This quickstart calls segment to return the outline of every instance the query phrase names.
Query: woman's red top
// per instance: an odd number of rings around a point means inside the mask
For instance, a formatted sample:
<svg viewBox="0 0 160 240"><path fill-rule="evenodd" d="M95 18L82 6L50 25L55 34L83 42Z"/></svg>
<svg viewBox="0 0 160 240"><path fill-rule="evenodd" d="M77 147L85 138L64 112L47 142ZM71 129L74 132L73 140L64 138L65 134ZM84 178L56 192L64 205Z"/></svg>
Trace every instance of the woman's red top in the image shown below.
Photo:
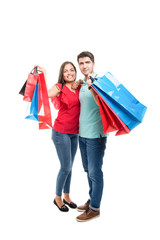
<svg viewBox="0 0 160 240"><path fill-rule="evenodd" d="M79 132L79 124L80 106L79 97L80 85L75 91L75 93L70 90L66 85L64 85L60 94L60 95L53 98L51 98L51 100L57 110L59 110L57 118L55 120L53 128L55 131L68 134L78 134ZM58 83L57 86L58 86L60 90L62 86L63 85Z"/></svg>

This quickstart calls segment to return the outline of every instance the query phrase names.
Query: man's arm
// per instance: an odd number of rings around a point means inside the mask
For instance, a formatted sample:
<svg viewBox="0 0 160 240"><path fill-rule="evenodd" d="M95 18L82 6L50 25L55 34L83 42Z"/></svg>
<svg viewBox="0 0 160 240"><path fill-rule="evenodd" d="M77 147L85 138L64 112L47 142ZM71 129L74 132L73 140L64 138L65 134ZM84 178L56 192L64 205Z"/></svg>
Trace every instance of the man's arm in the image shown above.
<svg viewBox="0 0 160 240"><path fill-rule="evenodd" d="M88 87L91 92L94 99L97 105L98 105L97 96L96 98L97 94L91 87L92 83L91 79L88 79L87 82Z"/></svg>
<svg viewBox="0 0 160 240"><path fill-rule="evenodd" d="M98 106L97 96L96 98L97 94L92 88L90 90L95 101Z"/></svg>

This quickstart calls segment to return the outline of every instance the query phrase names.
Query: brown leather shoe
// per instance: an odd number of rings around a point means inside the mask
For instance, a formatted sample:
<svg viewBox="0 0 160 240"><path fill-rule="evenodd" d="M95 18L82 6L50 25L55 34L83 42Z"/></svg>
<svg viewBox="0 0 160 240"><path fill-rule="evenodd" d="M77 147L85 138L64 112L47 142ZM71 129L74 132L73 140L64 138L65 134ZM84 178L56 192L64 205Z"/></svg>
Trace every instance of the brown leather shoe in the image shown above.
<svg viewBox="0 0 160 240"><path fill-rule="evenodd" d="M89 208L90 200L90 198L84 205L77 207L77 209L79 212L83 212L87 210Z"/></svg>
<svg viewBox="0 0 160 240"><path fill-rule="evenodd" d="M98 210L99 211L95 211L90 208L87 209L87 210L76 218L77 221L81 222L85 222L93 219L100 216L100 211Z"/></svg>

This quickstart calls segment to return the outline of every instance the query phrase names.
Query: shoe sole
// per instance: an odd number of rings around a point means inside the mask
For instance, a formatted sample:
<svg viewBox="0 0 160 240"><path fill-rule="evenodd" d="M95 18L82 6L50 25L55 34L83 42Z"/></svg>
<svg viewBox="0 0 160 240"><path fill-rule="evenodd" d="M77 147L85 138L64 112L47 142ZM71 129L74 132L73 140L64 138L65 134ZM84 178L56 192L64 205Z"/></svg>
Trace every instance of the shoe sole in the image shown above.
<svg viewBox="0 0 160 240"><path fill-rule="evenodd" d="M94 217L89 219L83 220L77 219L77 218L75 219L79 222L86 222L96 218L100 217L100 215L98 215Z"/></svg>
<svg viewBox="0 0 160 240"><path fill-rule="evenodd" d="M86 210L85 208L84 210L76 208L77 211L80 212L85 212Z"/></svg>

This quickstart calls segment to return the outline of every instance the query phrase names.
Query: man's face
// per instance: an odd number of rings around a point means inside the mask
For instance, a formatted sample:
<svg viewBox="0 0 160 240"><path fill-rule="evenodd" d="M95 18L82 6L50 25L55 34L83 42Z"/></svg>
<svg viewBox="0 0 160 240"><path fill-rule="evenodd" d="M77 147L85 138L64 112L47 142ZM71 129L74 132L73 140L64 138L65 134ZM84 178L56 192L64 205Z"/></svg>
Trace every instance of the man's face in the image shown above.
<svg viewBox="0 0 160 240"><path fill-rule="evenodd" d="M79 66L80 70L85 77L87 77L90 72L91 75L94 71L94 67L95 63L91 61L92 60L88 57L82 57L84 58L79 58Z"/></svg>

